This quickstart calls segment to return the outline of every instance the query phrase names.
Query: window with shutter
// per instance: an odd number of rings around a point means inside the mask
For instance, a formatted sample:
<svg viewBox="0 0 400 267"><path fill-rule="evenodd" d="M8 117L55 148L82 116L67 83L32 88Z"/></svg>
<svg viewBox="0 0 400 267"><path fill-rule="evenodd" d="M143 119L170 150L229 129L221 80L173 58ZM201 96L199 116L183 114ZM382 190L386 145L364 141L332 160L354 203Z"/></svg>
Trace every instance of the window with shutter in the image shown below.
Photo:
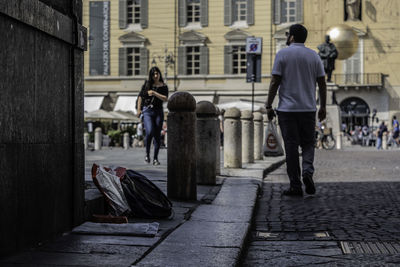
<svg viewBox="0 0 400 267"><path fill-rule="evenodd" d="M232 25L233 8L232 7L232 0L224 0L224 24L225 26L229 26Z"/></svg>
<svg viewBox="0 0 400 267"><path fill-rule="evenodd" d="M119 75L122 76L126 76L127 74L127 48L123 47L119 48Z"/></svg>
<svg viewBox="0 0 400 267"><path fill-rule="evenodd" d="M281 23L292 23L296 22L297 16L296 18L296 13L297 9L296 8L296 4L297 0L283 0L281 3Z"/></svg>
<svg viewBox="0 0 400 267"><path fill-rule="evenodd" d="M347 59L344 63L345 83L350 83L359 84L363 82L362 79L362 49L362 43L360 39L357 52L351 57Z"/></svg>
<svg viewBox="0 0 400 267"><path fill-rule="evenodd" d="M303 19L303 0L274 0L274 24L289 23L302 23Z"/></svg>
<svg viewBox="0 0 400 267"><path fill-rule="evenodd" d="M187 0L187 23L195 23L200 22L201 14L201 9L200 0Z"/></svg>
<svg viewBox="0 0 400 267"><path fill-rule="evenodd" d="M200 74L200 47L198 46L193 46L191 47L186 47L186 75L196 75Z"/></svg>
<svg viewBox="0 0 400 267"><path fill-rule="evenodd" d="M205 46L201 46L200 49L200 74L205 75L209 74L209 48Z"/></svg>
<svg viewBox="0 0 400 267"><path fill-rule="evenodd" d="M246 50L246 46L232 46L232 74L241 74L246 73L247 69L247 61Z"/></svg>
<svg viewBox="0 0 400 267"><path fill-rule="evenodd" d="M224 48L224 73L227 74L232 74L232 46L228 45L227 44Z"/></svg>
<svg viewBox="0 0 400 267"><path fill-rule="evenodd" d="M119 25L120 29L125 29L127 26L127 0L119 0Z"/></svg>
<svg viewBox="0 0 400 267"><path fill-rule="evenodd" d="M200 17L201 26L205 27L208 26L208 0L200 0L201 8L200 14L201 18Z"/></svg>
<svg viewBox="0 0 400 267"><path fill-rule="evenodd" d="M179 26L181 27L185 27L187 24L187 0L179 0L178 14Z"/></svg>
<svg viewBox="0 0 400 267"><path fill-rule="evenodd" d="M127 0L127 23L130 24L140 24L141 20L141 0Z"/></svg>
<svg viewBox="0 0 400 267"><path fill-rule="evenodd" d="M247 0L233 0L233 22L244 21L248 22L247 21Z"/></svg>
<svg viewBox="0 0 400 267"><path fill-rule="evenodd" d="M141 57L140 52L140 48L127 48L127 75L130 76L136 75L140 75L140 66L141 68L140 59Z"/></svg>

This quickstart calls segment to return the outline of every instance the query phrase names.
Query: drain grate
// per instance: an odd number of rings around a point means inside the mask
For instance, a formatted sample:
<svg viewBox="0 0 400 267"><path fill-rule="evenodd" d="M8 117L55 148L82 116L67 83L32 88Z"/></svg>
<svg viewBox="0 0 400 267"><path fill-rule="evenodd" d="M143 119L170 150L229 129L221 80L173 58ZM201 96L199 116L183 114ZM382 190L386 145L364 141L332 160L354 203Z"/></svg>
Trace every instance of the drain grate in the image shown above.
<svg viewBox="0 0 400 267"><path fill-rule="evenodd" d="M399 254L400 252L400 244L396 242L348 242L343 241L341 242L340 243L341 247L344 254Z"/></svg>
<svg viewBox="0 0 400 267"><path fill-rule="evenodd" d="M255 237L259 239L270 239L277 240L275 239L288 240L325 240L330 238L330 237L329 233L325 231L326 232L269 232L257 231Z"/></svg>

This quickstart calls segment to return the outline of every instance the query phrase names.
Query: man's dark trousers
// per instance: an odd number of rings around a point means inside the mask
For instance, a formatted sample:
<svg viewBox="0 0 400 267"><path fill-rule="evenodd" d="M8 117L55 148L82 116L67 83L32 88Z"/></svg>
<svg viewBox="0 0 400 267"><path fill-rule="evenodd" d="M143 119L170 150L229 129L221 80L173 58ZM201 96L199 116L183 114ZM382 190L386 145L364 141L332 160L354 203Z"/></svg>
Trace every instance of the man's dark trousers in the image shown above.
<svg viewBox="0 0 400 267"><path fill-rule="evenodd" d="M279 123L283 138L285 147L286 157L287 171L290 181L291 188L296 189L301 189L302 185L299 175L312 177L314 170L313 161L314 163L315 135L315 120L316 112L284 112L278 111L278 115ZM299 145L302 150L302 173L300 169L299 154Z"/></svg>

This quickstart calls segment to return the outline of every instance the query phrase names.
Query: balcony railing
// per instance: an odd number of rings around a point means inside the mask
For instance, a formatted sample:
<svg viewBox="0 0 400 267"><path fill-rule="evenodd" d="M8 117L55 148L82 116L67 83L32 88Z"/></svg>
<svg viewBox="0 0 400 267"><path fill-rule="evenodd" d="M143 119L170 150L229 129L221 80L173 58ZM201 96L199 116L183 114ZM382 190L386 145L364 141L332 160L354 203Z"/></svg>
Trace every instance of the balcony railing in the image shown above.
<svg viewBox="0 0 400 267"><path fill-rule="evenodd" d="M384 83L384 75L381 73L351 73L347 74L332 74L333 82L339 85L340 86L347 86L351 87L353 86L358 87L356 86L367 87L365 86L383 87Z"/></svg>

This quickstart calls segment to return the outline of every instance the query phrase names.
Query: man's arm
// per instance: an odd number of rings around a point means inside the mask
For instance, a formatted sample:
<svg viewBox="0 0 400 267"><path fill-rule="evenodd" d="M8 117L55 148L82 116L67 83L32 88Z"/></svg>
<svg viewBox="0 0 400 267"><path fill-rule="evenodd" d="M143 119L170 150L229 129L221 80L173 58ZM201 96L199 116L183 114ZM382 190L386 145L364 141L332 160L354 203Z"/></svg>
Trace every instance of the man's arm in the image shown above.
<svg viewBox="0 0 400 267"><path fill-rule="evenodd" d="M318 77L317 80L319 90L320 108L318 113L318 117L320 121L324 120L326 117L326 102L327 90L326 86L325 77Z"/></svg>
<svg viewBox="0 0 400 267"><path fill-rule="evenodd" d="M272 120L275 115L275 114L272 108L272 104L276 95L280 84L282 79L282 77L278 75L272 75L272 77L269 88L268 97L267 101L265 105L266 109L267 109L267 113L269 120Z"/></svg>

